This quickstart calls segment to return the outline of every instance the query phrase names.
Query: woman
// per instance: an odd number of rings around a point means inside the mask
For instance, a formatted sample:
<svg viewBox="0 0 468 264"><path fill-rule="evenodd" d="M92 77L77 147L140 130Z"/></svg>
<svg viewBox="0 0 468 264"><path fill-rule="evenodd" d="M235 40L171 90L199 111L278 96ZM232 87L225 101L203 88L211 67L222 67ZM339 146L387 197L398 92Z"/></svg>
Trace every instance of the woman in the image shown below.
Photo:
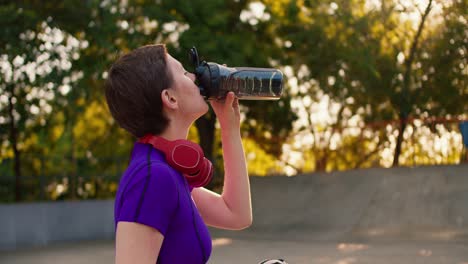
<svg viewBox="0 0 468 264"><path fill-rule="evenodd" d="M137 49L119 58L110 69L106 86L106 99L110 110L117 123L138 139L133 149L130 163L120 182L115 203L116 247L116 263L206 263L211 253L211 240L206 225L226 229L239 230L250 226L252 222L252 213L249 181L240 133L240 117L238 101L233 93L229 93L224 101L211 101L210 103L220 123L225 174L223 190L221 196L204 188L194 188L189 186L186 176L169 165L164 152L141 140L148 135L162 140L169 145L186 139L190 127L194 121L206 113L209 108L194 82L195 78L194 74L187 72L182 65L167 52L164 45L148 45Z"/></svg>

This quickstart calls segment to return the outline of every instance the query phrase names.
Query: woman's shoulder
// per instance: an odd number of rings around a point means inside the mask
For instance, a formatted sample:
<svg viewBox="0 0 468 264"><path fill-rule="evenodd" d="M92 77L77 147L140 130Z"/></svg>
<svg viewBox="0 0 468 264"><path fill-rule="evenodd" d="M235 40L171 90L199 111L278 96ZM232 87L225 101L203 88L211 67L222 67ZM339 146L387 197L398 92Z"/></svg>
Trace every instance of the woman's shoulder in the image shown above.
<svg viewBox="0 0 468 264"><path fill-rule="evenodd" d="M153 148L153 149L146 148L142 148L142 146L139 146L133 150L131 159L123 176L121 180L121 184L128 185L126 184L134 185L144 180L153 179L157 179L162 184L172 184L176 183L175 178L176 178L176 174L173 168L166 162L163 154Z"/></svg>
<svg viewBox="0 0 468 264"><path fill-rule="evenodd" d="M172 177L173 172L171 167L163 160L151 157L151 158L144 157L144 158L132 160L128 168L130 174L137 175L137 178L143 178L148 176L152 178L157 177Z"/></svg>
<svg viewBox="0 0 468 264"><path fill-rule="evenodd" d="M128 168L130 169L133 167L139 170L144 167L148 168L149 167L159 169L168 169L171 167L166 163L165 157L163 153L155 149L151 146L147 144L136 143L133 150Z"/></svg>

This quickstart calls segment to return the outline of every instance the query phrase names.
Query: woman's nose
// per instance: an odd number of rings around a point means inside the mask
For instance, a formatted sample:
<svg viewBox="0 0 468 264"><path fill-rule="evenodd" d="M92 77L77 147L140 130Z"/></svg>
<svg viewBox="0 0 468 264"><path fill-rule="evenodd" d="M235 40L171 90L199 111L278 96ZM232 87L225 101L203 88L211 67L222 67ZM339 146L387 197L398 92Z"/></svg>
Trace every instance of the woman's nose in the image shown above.
<svg viewBox="0 0 468 264"><path fill-rule="evenodd" d="M195 74L191 73L187 73L189 74L189 78L194 82L195 82L196 78Z"/></svg>

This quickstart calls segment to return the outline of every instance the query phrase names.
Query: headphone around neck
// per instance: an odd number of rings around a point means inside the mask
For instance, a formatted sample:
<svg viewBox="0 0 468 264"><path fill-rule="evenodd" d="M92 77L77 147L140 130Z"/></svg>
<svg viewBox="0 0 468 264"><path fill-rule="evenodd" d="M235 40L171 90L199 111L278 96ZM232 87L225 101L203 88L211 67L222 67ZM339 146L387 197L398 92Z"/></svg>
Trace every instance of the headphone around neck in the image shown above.
<svg viewBox="0 0 468 264"><path fill-rule="evenodd" d="M160 137L151 134L147 134L138 140L138 142L151 145L156 149L161 151L165 156L166 162L172 167L184 175L189 185L194 188L206 186L211 181L213 174L213 166L211 162L204 157L203 151L200 146L190 141L181 139L173 141L170 141Z"/></svg>

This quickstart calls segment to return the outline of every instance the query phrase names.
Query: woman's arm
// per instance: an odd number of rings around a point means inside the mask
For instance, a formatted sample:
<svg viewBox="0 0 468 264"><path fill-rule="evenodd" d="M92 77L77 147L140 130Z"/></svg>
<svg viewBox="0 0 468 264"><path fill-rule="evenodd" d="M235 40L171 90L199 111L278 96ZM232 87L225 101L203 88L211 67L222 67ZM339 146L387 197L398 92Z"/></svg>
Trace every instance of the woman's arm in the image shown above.
<svg viewBox="0 0 468 264"><path fill-rule="evenodd" d="M215 193L203 188L196 188L192 191L192 195L199 211L207 225L228 229L242 229L251 225L252 221L252 210L251 203L250 186L245 157L240 134L240 117L238 101L235 97L234 93L230 92L224 102L216 101L211 102L212 107L219 120L221 128L222 150L223 148L225 174L223 191L221 195Z"/></svg>
<svg viewBox="0 0 468 264"><path fill-rule="evenodd" d="M150 264L155 264L164 238L162 234L157 229L141 224L133 222L124 222L118 222L116 234L116 249L115 264L131 264L135 263Z"/></svg>

